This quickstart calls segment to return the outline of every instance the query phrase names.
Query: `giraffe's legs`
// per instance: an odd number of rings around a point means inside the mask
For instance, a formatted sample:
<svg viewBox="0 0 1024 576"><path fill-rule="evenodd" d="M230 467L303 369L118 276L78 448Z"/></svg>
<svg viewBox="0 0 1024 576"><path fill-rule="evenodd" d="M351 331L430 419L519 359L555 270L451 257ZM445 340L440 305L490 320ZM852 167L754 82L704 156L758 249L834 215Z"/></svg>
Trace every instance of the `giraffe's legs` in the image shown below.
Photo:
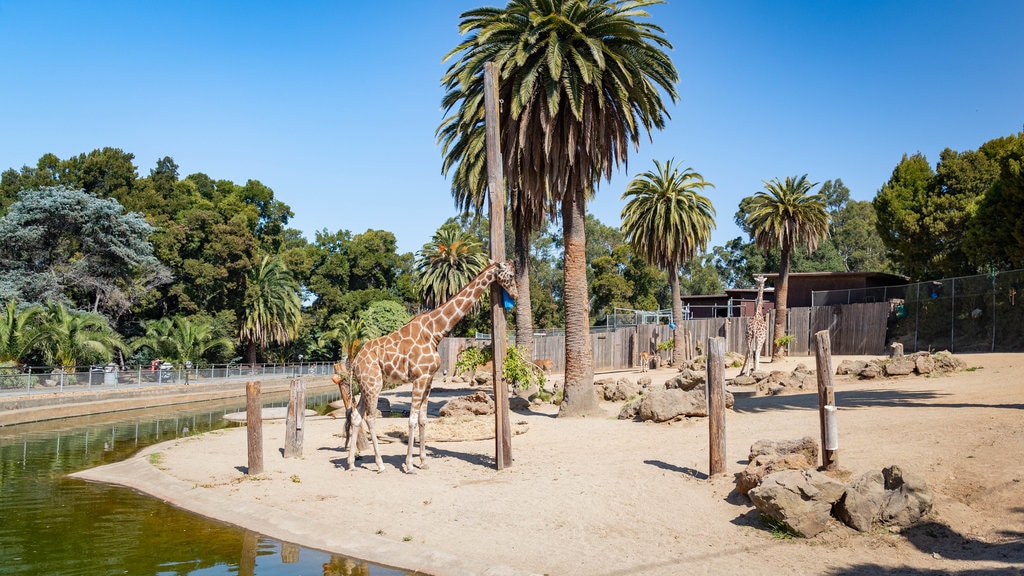
<svg viewBox="0 0 1024 576"><path fill-rule="evenodd" d="M428 399L432 377L432 373L417 378L413 385L409 422L407 455L403 470L407 473L413 474L417 472L413 466L412 457L415 435L418 428L419 438L419 450L420 468L427 469L427 464L425 459L426 443L426 431Z"/></svg>
<svg viewBox="0 0 1024 576"><path fill-rule="evenodd" d="M381 457L377 438L375 432L375 418L372 411L368 409L369 404L376 404L376 398L370 398L371 395L364 392L352 414L353 418L352 425L353 433L349 436L347 448L348 454L347 458L348 470L354 470L358 439L361 435L364 428L370 433L378 473L384 471L384 465Z"/></svg>

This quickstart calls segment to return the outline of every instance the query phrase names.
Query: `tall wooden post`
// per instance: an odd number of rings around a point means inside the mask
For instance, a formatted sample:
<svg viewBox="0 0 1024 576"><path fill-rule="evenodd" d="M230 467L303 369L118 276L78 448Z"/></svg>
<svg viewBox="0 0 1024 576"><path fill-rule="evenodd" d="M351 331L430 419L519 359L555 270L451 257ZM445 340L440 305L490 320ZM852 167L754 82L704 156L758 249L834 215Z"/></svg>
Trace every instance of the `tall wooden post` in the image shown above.
<svg viewBox="0 0 1024 576"><path fill-rule="evenodd" d="M301 458L303 450L303 434L306 399L304 382L300 379L294 379L290 385L289 401L286 418L285 443L283 456L287 458Z"/></svg>
<svg viewBox="0 0 1024 576"><path fill-rule="evenodd" d="M248 463L247 474L252 475L262 474L264 470L262 440L262 408L260 396L262 384L258 381L247 381L246 386L246 415Z"/></svg>
<svg viewBox="0 0 1024 576"><path fill-rule="evenodd" d="M709 479L725 472L726 441L725 436L725 412L726 408L724 378L724 362L725 344L723 338L708 338L707 342L706 389L708 404L709 438Z"/></svg>
<svg viewBox="0 0 1024 576"><path fill-rule="evenodd" d="M822 330L815 334L816 371L818 387L819 415L821 434L822 458L822 467L827 470L834 470L838 464L838 435L836 417L836 412L829 330Z"/></svg>
<svg viewBox="0 0 1024 576"><path fill-rule="evenodd" d="M485 132L489 203L490 237L490 259L499 263L505 260L504 223L504 178L500 145L498 87L497 71L494 62L485 62L484 67ZM503 363L506 353L506 321L501 287L496 282L491 288L492 325L493 376L495 403L495 417L496 467L500 470L512 464L511 445L511 433L509 422L508 389L503 377Z"/></svg>

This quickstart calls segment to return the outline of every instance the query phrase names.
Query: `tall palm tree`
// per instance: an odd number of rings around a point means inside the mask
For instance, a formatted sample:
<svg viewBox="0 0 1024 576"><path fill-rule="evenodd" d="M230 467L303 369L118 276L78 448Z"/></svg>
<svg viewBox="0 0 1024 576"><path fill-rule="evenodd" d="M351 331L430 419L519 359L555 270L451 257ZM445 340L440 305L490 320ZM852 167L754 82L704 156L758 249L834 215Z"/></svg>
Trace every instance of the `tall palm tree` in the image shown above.
<svg viewBox="0 0 1024 576"><path fill-rule="evenodd" d="M111 329L107 320L101 314L70 310L62 303L48 302L39 314L39 324L34 341L34 347L41 352L46 362L66 369L98 361L109 362L115 351L126 349L118 334Z"/></svg>
<svg viewBox="0 0 1024 576"><path fill-rule="evenodd" d="M132 342L133 349L149 348L158 357L179 365L192 361L202 360L208 352L220 348L230 350L234 345L234 340L225 336L216 336L214 323L197 320L191 320L182 316L172 318L163 318L145 323L145 334Z"/></svg>
<svg viewBox="0 0 1024 576"><path fill-rule="evenodd" d="M775 304L776 314L773 332L773 359L784 357L784 346L778 340L785 335L789 273L793 250L798 246L805 246L810 254L816 250L820 241L828 232L829 218L824 195L810 193L817 184L808 182L806 174L799 177L786 177L784 182L777 178L765 183L765 189L756 193L748 204L749 210L745 220L747 228L754 239L757 246L766 252L775 247L780 248L779 281L775 291Z"/></svg>
<svg viewBox="0 0 1024 576"><path fill-rule="evenodd" d="M631 181L622 197L629 200L622 210L622 231L636 254L668 272L671 292L673 324L677 327L682 325L682 306L680 290L680 267L706 249L714 224L715 211L709 199L699 193L705 188L714 186L689 167L681 170L679 165L670 160L663 164L655 160L655 170L642 173ZM683 360L683 330L676 328L673 332L673 365L680 366Z"/></svg>
<svg viewBox="0 0 1024 576"><path fill-rule="evenodd" d="M31 350L33 344L34 320L41 309L35 306L19 310L15 300L11 299L4 305L3 316L0 320L0 365L20 365L25 357Z"/></svg>
<svg viewBox="0 0 1024 576"><path fill-rule="evenodd" d="M243 308L243 317L240 333L240 339L247 347L247 358L250 364L255 364L258 350L264 349L273 344L286 344L297 338L301 324L301 309L300 286L291 273L279 258L265 255L255 267L248 273Z"/></svg>
<svg viewBox="0 0 1024 576"><path fill-rule="evenodd" d="M638 147L642 134L663 126L668 115L662 95L676 100L677 71L663 48L672 48L659 27L649 22L645 7L662 2L655 0L510 0L505 8L481 8L463 13L459 31L469 36L444 58L455 58L444 78L444 108L457 110L442 126L442 142L449 122L453 133L468 149L480 150L479 124L483 121L483 63L493 60L499 75L500 133L504 170L510 188L529 196L523 208L531 212L546 209L560 214L563 226L566 324L564 397L559 415L575 416L596 413L589 331L589 300L587 291L584 226L587 200L601 178L611 179L612 170L627 161L629 144Z"/></svg>
<svg viewBox="0 0 1024 576"><path fill-rule="evenodd" d="M418 284L427 308L434 308L445 302L471 281L486 267L488 260L481 243L473 234L463 229L457 224L449 222L439 228L430 242L424 245L417 258L416 267L420 274Z"/></svg>

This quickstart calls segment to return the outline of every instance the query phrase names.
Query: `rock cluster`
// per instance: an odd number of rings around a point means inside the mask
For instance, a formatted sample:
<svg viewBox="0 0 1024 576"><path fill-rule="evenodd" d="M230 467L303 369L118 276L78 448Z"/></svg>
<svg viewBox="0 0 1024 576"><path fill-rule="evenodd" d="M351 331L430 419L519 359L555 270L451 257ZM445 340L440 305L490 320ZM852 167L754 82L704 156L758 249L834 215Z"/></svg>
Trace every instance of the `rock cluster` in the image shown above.
<svg viewBox="0 0 1024 576"><path fill-rule="evenodd" d="M915 374L924 376L934 374L948 373L961 371L966 368L966 364L948 351L941 351L933 354L926 351L921 351L909 355L868 361L856 360L843 360L836 369L836 373L840 375L853 375L863 379L871 379L883 377L895 377Z"/></svg>
<svg viewBox="0 0 1024 576"><path fill-rule="evenodd" d="M617 418L621 419L635 419L643 421L665 422L686 417L707 417L707 400L705 394L706 372L690 369L684 369L661 384L654 384L648 376L640 377L635 384L624 378L595 382L605 400L614 401L626 400ZM732 409L734 402L734 396L726 391L726 407Z"/></svg>
<svg viewBox="0 0 1024 576"><path fill-rule="evenodd" d="M746 470L737 476L737 492L746 493L760 512L784 524L795 534L805 537L812 537L825 530L833 518L859 531L866 532L880 525L900 529L916 524L931 511L932 496L923 479L908 473L896 465L863 474L846 485L814 468L819 450L813 439L806 437L799 440L787 442L760 441L752 446L749 465Z"/></svg>

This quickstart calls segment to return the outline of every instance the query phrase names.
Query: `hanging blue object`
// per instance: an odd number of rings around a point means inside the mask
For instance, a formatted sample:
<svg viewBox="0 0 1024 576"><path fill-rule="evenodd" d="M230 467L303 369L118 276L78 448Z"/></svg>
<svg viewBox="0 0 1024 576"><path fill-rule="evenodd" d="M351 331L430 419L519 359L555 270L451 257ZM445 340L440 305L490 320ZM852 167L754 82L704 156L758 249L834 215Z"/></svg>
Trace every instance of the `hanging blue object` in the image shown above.
<svg viewBox="0 0 1024 576"><path fill-rule="evenodd" d="M669 326L671 330L675 330L676 329L676 325L674 323L670 323Z"/></svg>
<svg viewBox="0 0 1024 576"><path fill-rule="evenodd" d="M515 302L513 298L504 290L506 289L502 289L503 306L507 310L511 310L514 306Z"/></svg>

